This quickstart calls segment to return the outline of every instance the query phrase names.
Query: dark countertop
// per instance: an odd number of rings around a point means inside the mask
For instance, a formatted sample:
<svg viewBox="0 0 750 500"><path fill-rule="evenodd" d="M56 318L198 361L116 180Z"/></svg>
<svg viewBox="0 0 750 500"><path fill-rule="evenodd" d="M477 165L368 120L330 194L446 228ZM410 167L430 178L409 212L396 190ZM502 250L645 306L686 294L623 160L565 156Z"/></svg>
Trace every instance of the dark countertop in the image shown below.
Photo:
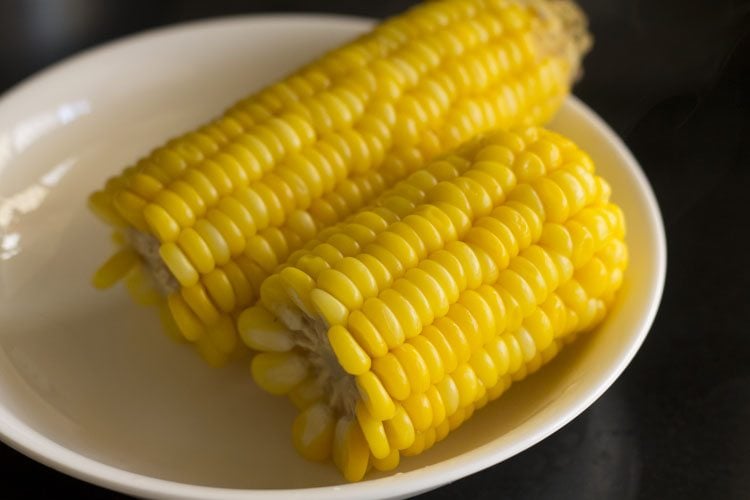
<svg viewBox="0 0 750 500"><path fill-rule="evenodd" d="M641 163L654 188L664 216L669 250L666 288L661 308L645 344L625 373L591 408L550 438L503 463L421 497L427 499L512 499L691 498L750 499L750 268L748 264L750 169L750 1L738 0L580 0L591 20L597 44L585 62L586 76L574 91L621 135ZM320 11L381 17L401 11L413 2L398 0L364 1L242 0L168 0L157 2L101 0L1 0L0 5L0 92L40 69L82 49L144 29L199 18L264 11ZM113 498L119 495L64 476L0 444L3 497L34 497Z"/></svg>

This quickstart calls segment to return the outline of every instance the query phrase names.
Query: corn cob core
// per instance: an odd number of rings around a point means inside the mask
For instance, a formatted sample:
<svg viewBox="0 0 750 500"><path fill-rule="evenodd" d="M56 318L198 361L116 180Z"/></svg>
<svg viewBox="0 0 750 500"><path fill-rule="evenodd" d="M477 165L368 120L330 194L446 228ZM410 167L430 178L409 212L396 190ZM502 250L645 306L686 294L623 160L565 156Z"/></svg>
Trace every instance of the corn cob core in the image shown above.
<svg viewBox="0 0 750 500"><path fill-rule="evenodd" d="M335 50L283 80L232 106L223 116L193 132L172 140L111 180L90 198L91 208L114 226L120 249L95 276L95 285L109 286L125 275L137 301L169 308L162 315L168 325L196 344L204 357L218 364L234 351L237 344L233 324L239 311L256 302L261 282L324 228L334 225L369 203L379 203L381 193L427 161L461 144L479 132L493 128L542 123L552 117L579 71L580 59L589 46L584 17L570 0L445 0L423 4L374 28L373 32ZM426 187L417 183L403 186L407 204Z"/></svg>
<svg viewBox="0 0 750 500"><path fill-rule="evenodd" d="M261 352L252 361L252 377L268 392L288 396L301 409L292 430L294 444L303 456L319 461L331 457L348 480L360 480L371 466L384 471L397 467L399 457L421 453L467 419L473 411L499 396L515 380L520 380L554 357L563 345L600 323L620 284L627 261L623 217L618 207L609 202L610 188L604 180L595 175L591 159L567 139L542 129L530 128L509 132L495 132L458 150L451 158L428 165L427 172L444 163L461 166L426 191L425 202L394 215L379 231L361 235L359 246L319 243L296 255L296 262L267 278L261 289L262 303L244 311L239 318L239 331L246 344ZM352 234L345 223L329 233L328 242ZM355 215L362 220L377 214L377 207L369 207Z"/></svg>

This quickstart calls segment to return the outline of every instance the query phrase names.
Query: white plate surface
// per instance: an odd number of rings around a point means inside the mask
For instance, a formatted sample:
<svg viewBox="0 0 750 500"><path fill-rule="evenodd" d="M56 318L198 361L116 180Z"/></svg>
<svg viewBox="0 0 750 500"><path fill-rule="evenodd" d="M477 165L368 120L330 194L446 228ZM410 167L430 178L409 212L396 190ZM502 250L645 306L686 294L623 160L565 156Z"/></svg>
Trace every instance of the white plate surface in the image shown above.
<svg viewBox="0 0 750 500"><path fill-rule="evenodd" d="M397 473L346 486L331 464L311 464L296 456L288 434L295 411L287 401L264 394L251 383L246 363L215 371L207 366L187 347L175 344L159 332L159 323L152 313L133 304L121 288L102 293L88 285L93 270L112 251L107 228L85 209L86 196L111 175L169 137L202 123L243 95L273 81L322 52L367 30L372 21L332 16L256 16L201 22L149 32L92 50L50 68L7 93L0 102L0 433L5 442L42 462L77 477L118 490L144 496L192 498L396 498L431 489L500 462L543 439L584 410L616 379L640 346L654 318L662 291L666 262L663 226L651 189L633 157L602 120L576 98L569 99L552 125L589 150L630 222L628 240L632 258L618 305L597 333L569 349L558 360L482 411L446 440L419 457L404 459Z"/></svg>

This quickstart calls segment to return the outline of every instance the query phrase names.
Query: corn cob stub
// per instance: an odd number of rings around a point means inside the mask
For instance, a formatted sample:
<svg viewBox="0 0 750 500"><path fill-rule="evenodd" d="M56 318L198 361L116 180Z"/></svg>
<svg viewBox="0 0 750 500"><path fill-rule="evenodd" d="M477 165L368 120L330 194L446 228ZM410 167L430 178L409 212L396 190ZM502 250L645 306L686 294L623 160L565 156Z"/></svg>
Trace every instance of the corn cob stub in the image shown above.
<svg viewBox="0 0 750 500"><path fill-rule="evenodd" d="M557 111L580 67L580 59L589 46L584 17L569 0L444 0L426 3L379 25L370 33L326 55L279 82L235 104L220 117L194 131L174 139L113 178L89 199L91 208L114 227L119 250L97 273L94 284L104 288L127 276L126 283L138 302L159 306L168 329L195 343L205 358L217 364L227 359L239 345L233 325L240 311L256 302L262 281L325 228L335 225L368 204L377 203L381 193L428 161L488 129L544 123ZM426 187L418 183L399 195L415 194Z"/></svg>
<svg viewBox="0 0 750 500"><path fill-rule="evenodd" d="M370 467L386 471L398 466L400 457L418 454L443 438L485 404L553 358L562 346L600 323L622 281L627 259L622 212L609 201L610 186L594 173L593 161L569 140L543 129L529 128L495 133L468 144L449 157L450 163L462 165L454 174L428 188L423 201L392 217L377 230L357 236L346 223L327 232L326 238L296 254L294 262L269 277L261 287L261 303L244 311L238 319L242 340L260 352L252 361L252 375L267 392L288 396L300 411L292 427L293 442L303 456L317 461L331 457L348 480L360 480ZM375 219L378 206L361 210L352 220Z"/></svg>

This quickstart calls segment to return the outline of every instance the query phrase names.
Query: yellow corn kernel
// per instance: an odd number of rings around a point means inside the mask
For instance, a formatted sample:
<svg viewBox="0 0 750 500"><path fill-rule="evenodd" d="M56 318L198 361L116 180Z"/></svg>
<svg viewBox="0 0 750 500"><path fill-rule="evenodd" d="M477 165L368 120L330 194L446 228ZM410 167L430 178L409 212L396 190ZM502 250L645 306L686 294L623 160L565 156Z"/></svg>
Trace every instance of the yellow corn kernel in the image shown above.
<svg viewBox="0 0 750 500"><path fill-rule="evenodd" d="M219 312L211 301L204 287L200 283L189 287L185 287L181 289L181 296L190 308L200 319L203 323L208 325L216 323L219 318Z"/></svg>
<svg viewBox="0 0 750 500"><path fill-rule="evenodd" d="M225 271L221 269L216 269L202 277L202 283L209 295L212 302L224 313L230 313L234 311L237 303L237 298L234 288L235 284L230 279Z"/></svg>
<svg viewBox="0 0 750 500"><path fill-rule="evenodd" d="M334 433L333 444L333 460L339 468L346 479L350 481L357 481L363 478L367 470L370 454L368 445L359 425L355 421L350 418L342 418L337 422Z"/></svg>
<svg viewBox="0 0 750 500"><path fill-rule="evenodd" d="M251 367L253 378L263 389L273 394L287 394L307 376L308 368L306 361L297 354L288 352L266 352L258 355L254 357Z"/></svg>
<svg viewBox="0 0 750 500"><path fill-rule="evenodd" d="M415 438L415 429L409 416L401 404L396 404L395 411L393 417L384 421L384 426L389 443L392 449L402 450L411 446Z"/></svg>
<svg viewBox="0 0 750 500"><path fill-rule="evenodd" d="M367 371L357 376L356 382L357 386L361 398L371 415L375 418L382 421L387 420L393 417L395 413L395 405L390 395L376 375L372 371Z"/></svg>
<svg viewBox="0 0 750 500"><path fill-rule="evenodd" d="M366 317L362 311L354 311L348 318L347 328L360 346L364 349L367 354L372 357L378 357L382 356L388 352L388 346L385 341L371 321Z"/></svg>
<svg viewBox="0 0 750 500"><path fill-rule="evenodd" d="M182 295L176 293L170 295L167 300L168 306L173 318L179 329L186 339L190 341L195 341L201 338L205 332L205 328L197 316L193 313L191 309L181 296Z"/></svg>
<svg viewBox="0 0 750 500"><path fill-rule="evenodd" d="M411 387L406 373L396 357L389 353L374 360L372 364L372 372L376 375L393 399L401 401L405 400L410 394Z"/></svg>
<svg viewBox="0 0 750 500"><path fill-rule="evenodd" d="M240 315L238 321L238 329L243 341L250 347L258 351L279 352L285 352L290 350L295 346L292 333L275 317L266 309L260 305L244 310Z"/></svg>
<svg viewBox="0 0 750 500"><path fill-rule="evenodd" d="M321 289L313 289L310 294L310 299L317 312L328 325L338 325L345 324L350 311L340 301L328 292Z"/></svg>
<svg viewBox="0 0 750 500"><path fill-rule="evenodd" d="M338 360L340 360L342 368L348 373L354 375L359 375L368 371L371 366L371 359L367 354L359 345L353 337L345 328L339 325L334 325L328 331L327 338Z"/></svg>
<svg viewBox="0 0 750 500"><path fill-rule="evenodd" d="M94 286L101 289L109 287L113 285L131 271L134 267L138 265L139 259L137 253L127 248L116 253L105 262L96 272L93 278L92 282Z"/></svg>
<svg viewBox="0 0 750 500"><path fill-rule="evenodd" d="M181 285L186 287L193 286L199 281L199 274L180 248L175 243L165 243L159 248L159 253L164 263L169 269L173 276L178 280Z"/></svg>
<svg viewBox="0 0 750 500"><path fill-rule="evenodd" d="M356 408L355 413L357 421L373 457L382 459L386 457L390 454L390 447L382 421L372 417L364 404L359 403Z"/></svg>
<svg viewBox="0 0 750 500"><path fill-rule="evenodd" d="M400 459L400 455L398 449L391 449L389 455L383 458L371 457L371 462L373 467L378 470L385 472L390 471L394 469L399 465Z"/></svg>
<svg viewBox="0 0 750 500"><path fill-rule="evenodd" d="M433 418L431 405L428 397L423 393L413 393L401 403L409 416L416 432L422 432L430 428Z"/></svg>
<svg viewBox="0 0 750 500"><path fill-rule="evenodd" d="M321 461L327 459L331 454L332 450L333 436L336 424L334 415L330 408L321 402L307 408L296 417L292 429L293 443L298 452L308 460Z"/></svg>

